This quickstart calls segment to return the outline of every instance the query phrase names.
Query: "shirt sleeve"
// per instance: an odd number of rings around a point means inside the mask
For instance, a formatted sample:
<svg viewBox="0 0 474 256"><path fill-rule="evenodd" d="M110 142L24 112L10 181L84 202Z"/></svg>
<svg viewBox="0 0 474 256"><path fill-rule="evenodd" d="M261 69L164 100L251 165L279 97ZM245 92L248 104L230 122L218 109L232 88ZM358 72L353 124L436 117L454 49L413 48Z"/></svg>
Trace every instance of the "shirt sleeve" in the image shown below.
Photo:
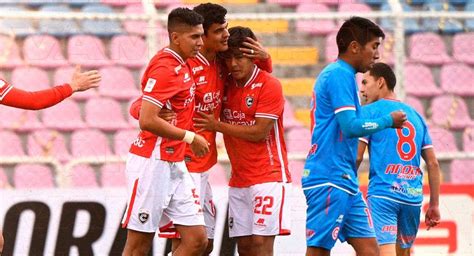
<svg viewBox="0 0 474 256"><path fill-rule="evenodd" d="M355 94L354 89L355 77L350 74L346 72L335 72L334 70L328 79L328 83L326 88L329 92L328 95L330 95L330 102L335 114L344 111L349 110L356 111L356 100L359 100L354 98Z"/></svg>
<svg viewBox="0 0 474 256"><path fill-rule="evenodd" d="M10 91L13 87L9 83L2 79L0 79L0 103L4 98Z"/></svg>
<svg viewBox="0 0 474 256"><path fill-rule="evenodd" d="M161 108L165 105L167 101L180 91L176 83L178 80L178 75L173 68L162 65L157 65L157 67L150 69L147 74L146 81L142 81L146 84L143 85L143 99Z"/></svg>
<svg viewBox="0 0 474 256"><path fill-rule="evenodd" d="M264 60L256 59L254 62L257 66L258 67L263 70L269 73L272 73L273 69L272 68L272 63L271 56L268 56L270 57Z"/></svg>
<svg viewBox="0 0 474 256"><path fill-rule="evenodd" d="M267 80L264 84L260 92L256 110L255 117L260 117L273 119L277 120L281 117L283 113L284 103L284 99L282 89L280 82L276 79L272 78Z"/></svg>

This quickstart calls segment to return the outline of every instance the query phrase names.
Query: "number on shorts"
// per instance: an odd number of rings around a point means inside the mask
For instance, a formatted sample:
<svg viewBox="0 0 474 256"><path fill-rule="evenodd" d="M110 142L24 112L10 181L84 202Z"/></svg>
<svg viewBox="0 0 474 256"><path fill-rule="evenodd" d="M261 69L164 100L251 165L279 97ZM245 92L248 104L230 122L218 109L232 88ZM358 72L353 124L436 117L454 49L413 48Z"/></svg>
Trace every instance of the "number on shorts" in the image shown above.
<svg viewBox="0 0 474 256"><path fill-rule="evenodd" d="M414 140L415 138L416 132L414 126L408 121L407 121L402 129L396 129L397 137L398 135L397 147L397 151L399 155L402 160L407 161L411 160L416 154L416 145ZM402 146L406 144L410 145L409 146L409 151L405 153ZM407 135L403 134L403 128L407 128L408 129L408 133Z"/></svg>
<svg viewBox="0 0 474 256"><path fill-rule="evenodd" d="M271 211L268 211L268 208L270 208L273 206L273 202L274 200L272 196L268 196L264 197L260 196L256 196L258 197L255 197L255 202L254 213L259 214L267 215L271 215L272 214Z"/></svg>

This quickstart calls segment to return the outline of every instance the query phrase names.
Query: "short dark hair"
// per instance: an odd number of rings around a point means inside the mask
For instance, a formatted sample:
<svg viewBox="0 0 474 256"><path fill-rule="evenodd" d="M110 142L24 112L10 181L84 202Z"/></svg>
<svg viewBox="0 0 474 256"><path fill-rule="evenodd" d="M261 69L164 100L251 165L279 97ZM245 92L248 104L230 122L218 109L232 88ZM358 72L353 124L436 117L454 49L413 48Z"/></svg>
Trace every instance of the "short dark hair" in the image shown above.
<svg viewBox="0 0 474 256"><path fill-rule="evenodd" d="M385 35L381 28L376 24L368 19L360 17L354 16L344 22L337 34L336 38L339 54L342 54L346 52L351 42L354 41L358 42L360 45L364 46L371 40L375 37L380 37L385 38Z"/></svg>
<svg viewBox="0 0 474 256"><path fill-rule="evenodd" d="M230 58L232 55L240 53L239 47L240 48L244 48L245 46L243 43L245 42L247 37L249 37L255 40L257 40L256 36L255 35L251 29L247 27L237 26L229 29L228 49L224 52L220 53L219 56L223 58Z"/></svg>
<svg viewBox="0 0 474 256"><path fill-rule="evenodd" d="M217 4L209 3L202 3L204 4L200 4L193 8L193 12L194 11L201 15L204 19L203 24L204 34L207 35L208 30L211 26L213 24L224 24L226 21L225 17L227 13L227 10L222 6Z"/></svg>
<svg viewBox="0 0 474 256"><path fill-rule="evenodd" d="M174 9L169 13L168 17L168 21L167 25L169 33L174 32L181 26L184 25L191 26L195 26L199 25L203 23L203 17L199 14L188 8L183 8L179 7Z"/></svg>
<svg viewBox="0 0 474 256"><path fill-rule="evenodd" d="M393 91L395 87L396 83L396 77L391 67L388 65L384 63L379 62L372 65L369 70L369 74L375 78L377 79L381 77L384 78L385 81L389 90Z"/></svg>

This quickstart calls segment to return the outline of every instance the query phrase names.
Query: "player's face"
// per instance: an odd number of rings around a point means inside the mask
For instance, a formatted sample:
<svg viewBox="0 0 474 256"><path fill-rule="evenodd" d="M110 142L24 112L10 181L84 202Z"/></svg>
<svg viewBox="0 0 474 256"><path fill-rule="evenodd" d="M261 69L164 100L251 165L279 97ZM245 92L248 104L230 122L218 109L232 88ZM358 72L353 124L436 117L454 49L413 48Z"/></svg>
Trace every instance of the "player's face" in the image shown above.
<svg viewBox="0 0 474 256"><path fill-rule="evenodd" d="M381 79L376 79L375 77L371 76L369 71L365 73L364 72L362 83L362 85L360 89L360 92L366 104L369 104L378 100L379 100L381 91Z"/></svg>
<svg viewBox="0 0 474 256"><path fill-rule="evenodd" d="M227 28L229 23L225 22L224 24L214 23L209 27L207 34L203 36L204 47L208 50L216 52L222 52L227 50L228 49L228 45L229 33Z"/></svg>
<svg viewBox="0 0 474 256"><path fill-rule="evenodd" d="M177 33L177 37L176 42L177 43L183 58L188 58L196 56L203 45L202 35L204 34L202 24L195 26L190 26L186 29L179 33Z"/></svg>
<svg viewBox="0 0 474 256"><path fill-rule="evenodd" d="M365 46L361 47L360 55L361 59L360 65L358 71L361 72L365 73L375 62L380 57L379 52L379 47L381 43L382 39L379 37L374 37L373 39L365 44Z"/></svg>
<svg viewBox="0 0 474 256"><path fill-rule="evenodd" d="M246 82L250 77L252 73L254 66L252 59L243 56L242 52L238 51L225 58L225 63L233 78L238 82Z"/></svg>

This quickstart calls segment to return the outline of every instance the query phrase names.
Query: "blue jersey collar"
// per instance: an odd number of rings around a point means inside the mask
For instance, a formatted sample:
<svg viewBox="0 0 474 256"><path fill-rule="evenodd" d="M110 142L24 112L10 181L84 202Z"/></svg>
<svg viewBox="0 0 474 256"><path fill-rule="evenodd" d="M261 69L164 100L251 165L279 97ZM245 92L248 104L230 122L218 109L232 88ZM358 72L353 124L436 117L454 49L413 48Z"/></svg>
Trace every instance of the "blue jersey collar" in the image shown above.
<svg viewBox="0 0 474 256"><path fill-rule="evenodd" d="M345 61L341 59L338 58L336 62L341 65L341 67L345 68L346 69L355 74L356 72L355 68L351 65Z"/></svg>

